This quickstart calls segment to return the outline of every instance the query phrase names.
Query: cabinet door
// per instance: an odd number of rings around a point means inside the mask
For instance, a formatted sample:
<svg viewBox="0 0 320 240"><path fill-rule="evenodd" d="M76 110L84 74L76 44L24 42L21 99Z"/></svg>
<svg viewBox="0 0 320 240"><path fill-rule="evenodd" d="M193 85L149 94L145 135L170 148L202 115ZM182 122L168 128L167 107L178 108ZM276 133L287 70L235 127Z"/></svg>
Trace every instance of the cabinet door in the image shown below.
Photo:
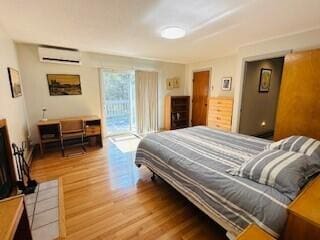
<svg viewBox="0 0 320 240"><path fill-rule="evenodd" d="M281 86L278 106L276 120L274 139L277 140L293 135L303 135L315 138L320 139L320 69L320 49L307 51L288 54L285 58L284 68Z"/></svg>

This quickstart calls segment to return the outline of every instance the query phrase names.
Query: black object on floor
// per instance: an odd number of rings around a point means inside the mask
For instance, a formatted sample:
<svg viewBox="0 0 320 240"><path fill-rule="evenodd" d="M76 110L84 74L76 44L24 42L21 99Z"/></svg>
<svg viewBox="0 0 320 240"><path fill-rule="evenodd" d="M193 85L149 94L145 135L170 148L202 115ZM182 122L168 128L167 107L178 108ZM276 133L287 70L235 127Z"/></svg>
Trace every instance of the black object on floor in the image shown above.
<svg viewBox="0 0 320 240"><path fill-rule="evenodd" d="M20 190L25 194L27 194L34 193L36 188L38 184L36 181L31 179L30 173L30 169L24 158L24 148L22 147L20 148L15 144L13 142L12 146L13 150L13 154L15 158L17 166L18 177L17 186L19 190ZM26 178L26 183L25 180L25 176Z"/></svg>

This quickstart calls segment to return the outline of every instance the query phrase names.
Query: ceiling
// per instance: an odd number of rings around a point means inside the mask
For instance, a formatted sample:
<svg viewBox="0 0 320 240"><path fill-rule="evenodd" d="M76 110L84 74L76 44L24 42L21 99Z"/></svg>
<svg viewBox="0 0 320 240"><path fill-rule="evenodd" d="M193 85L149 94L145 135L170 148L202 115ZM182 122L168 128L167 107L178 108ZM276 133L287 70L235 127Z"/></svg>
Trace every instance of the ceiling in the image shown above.
<svg viewBox="0 0 320 240"><path fill-rule="evenodd" d="M145 58L184 63L197 62L234 54L240 46L280 36L287 35L312 29L320 28L320 0L89 0L0 0L0 23L14 41L74 48L87 51ZM185 28L187 32L186 37L178 40L169 40L160 38L160 31L167 26L177 26Z"/></svg>

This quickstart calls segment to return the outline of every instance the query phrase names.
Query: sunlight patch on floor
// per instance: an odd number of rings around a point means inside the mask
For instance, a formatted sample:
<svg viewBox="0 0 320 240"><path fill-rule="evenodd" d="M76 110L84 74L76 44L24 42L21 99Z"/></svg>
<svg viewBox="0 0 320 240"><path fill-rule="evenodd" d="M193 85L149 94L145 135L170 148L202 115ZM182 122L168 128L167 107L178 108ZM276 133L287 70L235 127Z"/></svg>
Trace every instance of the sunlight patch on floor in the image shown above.
<svg viewBox="0 0 320 240"><path fill-rule="evenodd" d="M115 144L118 149L123 153L133 152L137 150L138 144L140 143L141 139L136 136L132 134L125 134L127 135L122 135L118 136L110 137L110 141Z"/></svg>

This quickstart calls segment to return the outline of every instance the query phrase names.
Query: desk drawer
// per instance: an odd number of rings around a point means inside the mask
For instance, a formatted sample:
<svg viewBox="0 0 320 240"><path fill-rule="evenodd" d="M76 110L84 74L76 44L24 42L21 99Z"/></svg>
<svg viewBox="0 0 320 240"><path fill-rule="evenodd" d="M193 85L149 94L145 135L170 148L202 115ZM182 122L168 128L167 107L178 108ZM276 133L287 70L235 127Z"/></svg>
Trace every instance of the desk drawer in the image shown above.
<svg viewBox="0 0 320 240"><path fill-rule="evenodd" d="M217 117L218 118L208 118L208 126L209 124L209 123L216 124L228 125L231 126L231 119L225 119Z"/></svg>
<svg viewBox="0 0 320 240"><path fill-rule="evenodd" d="M229 122L230 125L232 120L232 115L230 114L224 114L226 115L219 114L212 112L208 117L208 121L213 120L218 121L222 121Z"/></svg>
<svg viewBox="0 0 320 240"><path fill-rule="evenodd" d="M233 105L233 100L231 99L225 99L213 98L209 100L211 105L219 106L228 107L232 107Z"/></svg>
<svg viewBox="0 0 320 240"><path fill-rule="evenodd" d="M231 131L231 125L225 125L225 124L210 122L212 123L208 123L208 127L212 128L219 129L227 131Z"/></svg>
<svg viewBox="0 0 320 240"><path fill-rule="evenodd" d="M212 116L224 118L232 118L232 112L230 111L214 110L210 110L208 113L208 118L211 117L212 119Z"/></svg>
<svg viewBox="0 0 320 240"><path fill-rule="evenodd" d="M232 105L228 106L216 105L210 105L209 107L209 111L225 112L232 112L233 110Z"/></svg>
<svg viewBox="0 0 320 240"><path fill-rule="evenodd" d="M86 136L90 136L99 135L101 134L101 127L99 126L86 126Z"/></svg>

